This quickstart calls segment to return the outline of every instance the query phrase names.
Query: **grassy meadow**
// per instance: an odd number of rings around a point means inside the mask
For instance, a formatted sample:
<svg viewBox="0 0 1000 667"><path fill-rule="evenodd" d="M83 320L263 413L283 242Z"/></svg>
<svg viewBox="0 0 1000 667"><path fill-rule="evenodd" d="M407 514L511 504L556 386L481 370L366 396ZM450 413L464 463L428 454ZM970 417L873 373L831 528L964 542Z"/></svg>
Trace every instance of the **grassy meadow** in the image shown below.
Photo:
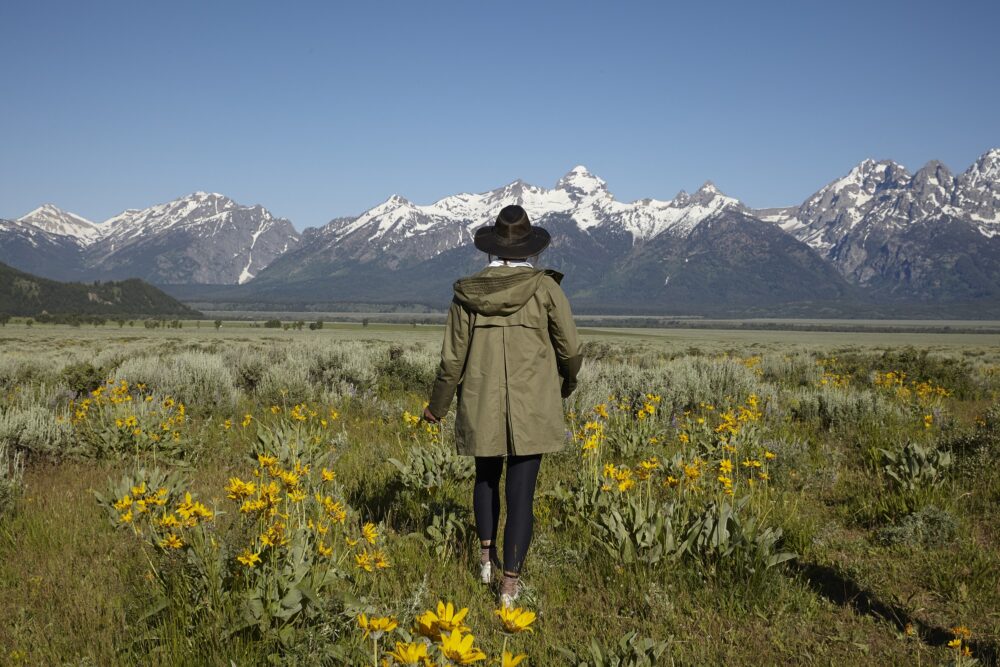
<svg viewBox="0 0 1000 667"><path fill-rule="evenodd" d="M535 538L525 564L522 614L500 619L494 592L478 583L478 547L471 514L472 460L455 456L449 417L441 430L418 420L437 366L441 326L329 324L318 330L263 329L232 322L166 329L116 325L71 327L12 321L0 335L0 665L322 665L421 664L622 665L789 664L992 665L1000 658L1000 484L995 471L1000 449L1000 336L980 334L581 328L585 360L578 390L567 402L566 451L543 459L535 509Z"/></svg>

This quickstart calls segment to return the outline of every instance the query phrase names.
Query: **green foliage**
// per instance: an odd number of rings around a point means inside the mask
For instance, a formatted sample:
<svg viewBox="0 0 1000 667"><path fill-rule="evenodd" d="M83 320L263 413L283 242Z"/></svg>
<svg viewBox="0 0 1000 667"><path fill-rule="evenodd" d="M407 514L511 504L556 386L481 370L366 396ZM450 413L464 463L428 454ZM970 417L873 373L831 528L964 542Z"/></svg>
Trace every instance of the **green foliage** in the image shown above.
<svg viewBox="0 0 1000 667"><path fill-rule="evenodd" d="M923 488L940 485L944 480L944 473L951 466L952 460L950 452L910 441L900 451L892 451L884 449L879 450L882 456L882 470L893 482L896 489L907 491L916 491Z"/></svg>
<svg viewBox="0 0 1000 667"><path fill-rule="evenodd" d="M591 521L594 528L594 538L608 553L612 558L619 559L626 565L642 564L653 565L665 560L673 560L684 555L689 546L675 532L675 522L683 526L683 519L679 511L679 505L672 503L661 504L639 494L623 496L619 503L598 503ZM604 499L612 497L604 493L600 498Z"/></svg>
<svg viewBox="0 0 1000 667"><path fill-rule="evenodd" d="M616 644L605 646L599 643L596 638L592 639L587 647L583 649L560 648L561 652L565 659L565 664L574 667L652 667L660 663L660 659L672 643L672 638L667 640L659 640L648 637L641 637L638 632L633 631L623 636Z"/></svg>
<svg viewBox="0 0 1000 667"><path fill-rule="evenodd" d="M866 378L876 371L893 371L905 373L907 377L915 381L927 381L947 388L960 398L968 399L977 397L979 393L969 362L956 356L935 354L927 349L918 349L911 346L900 349L889 349L880 354L852 353L841 354L837 358L837 369L858 378Z"/></svg>
<svg viewBox="0 0 1000 667"><path fill-rule="evenodd" d="M456 502L454 496L458 485L472 478L474 474L474 465L471 458L458 455L452 445L446 445L434 438L429 444L417 443L410 446L404 461L390 457L389 462L398 472L413 522L417 526L424 526L423 535L432 553L441 558L448 556L464 543L468 530L468 508Z"/></svg>
<svg viewBox="0 0 1000 667"><path fill-rule="evenodd" d="M707 568L727 567L739 572L755 574L796 557L795 553L780 550L782 528L767 527L762 519L748 510L749 496L733 501L710 502L685 528L684 540L692 554Z"/></svg>
<svg viewBox="0 0 1000 667"><path fill-rule="evenodd" d="M433 443L429 445L416 445L409 447L405 462L390 457L389 462L400 472L400 481L405 488L432 496L449 484L458 483L471 479L474 474L474 466L471 458L458 455L452 446L447 446L441 443Z"/></svg>
<svg viewBox="0 0 1000 667"><path fill-rule="evenodd" d="M388 390L414 392L425 394L429 392L435 376L435 367L431 364L418 362L406 356L400 347L393 346L389 350L388 356L376 365L376 370L381 386Z"/></svg>
<svg viewBox="0 0 1000 667"><path fill-rule="evenodd" d="M1000 403L995 403L982 415L977 418L973 426L951 434L944 440L942 447L953 451L963 467L973 467L982 465L1000 454Z"/></svg>
<svg viewBox="0 0 1000 667"><path fill-rule="evenodd" d="M85 361L80 361L69 364L60 372L60 381L78 396L86 395L101 385L105 379L105 375L102 370Z"/></svg>

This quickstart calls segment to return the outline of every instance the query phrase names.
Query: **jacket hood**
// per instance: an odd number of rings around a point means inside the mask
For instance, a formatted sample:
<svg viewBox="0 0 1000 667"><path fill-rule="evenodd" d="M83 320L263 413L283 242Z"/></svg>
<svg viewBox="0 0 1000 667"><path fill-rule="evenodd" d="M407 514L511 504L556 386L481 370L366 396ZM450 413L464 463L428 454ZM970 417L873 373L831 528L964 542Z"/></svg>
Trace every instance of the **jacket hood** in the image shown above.
<svg viewBox="0 0 1000 667"><path fill-rule="evenodd" d="M509 315L519 310L537 291L546 275L559 282L563 275L555 271L524 268L513 272L506 269L495 271L489 268L472 276L454 282L454 291L456 299L469 309L486 316Z"/></svg>

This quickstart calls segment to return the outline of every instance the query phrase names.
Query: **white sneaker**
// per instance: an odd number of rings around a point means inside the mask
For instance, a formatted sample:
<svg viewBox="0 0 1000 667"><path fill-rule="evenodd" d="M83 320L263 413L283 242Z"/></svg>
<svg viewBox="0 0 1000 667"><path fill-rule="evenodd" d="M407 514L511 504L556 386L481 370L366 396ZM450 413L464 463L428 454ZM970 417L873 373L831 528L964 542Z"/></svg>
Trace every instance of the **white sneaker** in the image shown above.
<svg viewBox="0 0 1000 667"><path fill-rule="evenodd" d="M485 585L489 585L492 583L493 567L491 562L487 561L486 563L481 563L480 578L481 583Z"/></svg>
<svg viewBox="0 0 1000 667"><path fill-rule="evenodd" d="M501 606L505 608L513 608L519 596L520 591L513 594L501 593L499 597L499 601Z"/></svg>

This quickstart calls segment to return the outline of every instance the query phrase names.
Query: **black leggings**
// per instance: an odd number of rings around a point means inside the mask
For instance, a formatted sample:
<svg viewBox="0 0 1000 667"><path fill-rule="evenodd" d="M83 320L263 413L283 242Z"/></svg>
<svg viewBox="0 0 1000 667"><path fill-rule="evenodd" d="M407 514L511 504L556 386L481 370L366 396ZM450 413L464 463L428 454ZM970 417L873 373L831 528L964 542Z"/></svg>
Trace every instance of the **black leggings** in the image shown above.
<svg viewBox="0 0 1000 667"><path fill-rule="evenodd" d="M521 456L507 455L507 472L505 490L507 517L504 534L503 555L504 571L519 573L532 537L533 525L533 501L536 482L541 460L541 454ZM478 536L481 541L490 541L495 545L498 528L500 509L499 484L505 457L475 457L476 477L473 495L473 504Z"/></svg>

